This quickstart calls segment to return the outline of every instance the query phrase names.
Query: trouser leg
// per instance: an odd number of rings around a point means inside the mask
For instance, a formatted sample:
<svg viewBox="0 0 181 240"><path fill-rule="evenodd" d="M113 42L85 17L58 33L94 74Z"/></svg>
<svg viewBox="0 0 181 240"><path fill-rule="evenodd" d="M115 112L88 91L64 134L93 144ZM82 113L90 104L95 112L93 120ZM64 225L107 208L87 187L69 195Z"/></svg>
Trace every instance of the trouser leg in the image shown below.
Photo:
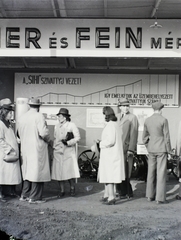
<svg viewBox="0 0 181 240"><path fill-rule="evenodd" d="M181 183L179 183L179 195L181 198Z"/></svg>
<svg viewBox="0 0 181 240"><path fill-rule="evenodd" d="M29 198L31 190L31 182L27 180L26 179L23 183L22 191L21 195L24 197Z"/></svg>
<svg viewBox="0 0 181 240"><path fill-rule="evenodd" d="M156 193L156 200L159 201L163 201L163 203L166 199L166 184L167 168L167 154L163 153L157 155L157 176Z"/></svg>
<svg viewBox="0 0 181 240"><path fill-rule="evenodd" d="M44 183L42 182L32 182L31 185L31 192L29 198L33 200L42 200L43 191Z"/></svg>
<svg viewBox="0 0 181 240"><path fill-rule="evenodd" d="M125 174L126 178L124 182L123 180L119 185L118 183L116 186L117 193L118 192L122 195L124 195L122 196L129 194L127 195L131 196L133 195L133 191L130 181L131 174L132 170L133 162L133 156L129 156L127 160L127 154L124 155L125 163Z"/></svg>
<svg viewBox="0 0 181 240"><path fill-rule="evenodd" d="M3 195L3 189L1 184L0 187L0 199Z"/></svg>
<svg viewBox="0 0 181 240"><path fill-rule="evenodd" d="M146 192L146 196L147 198L151 198L153 199L155 198L156 190L156 156L157 155L149 153L151 154L149 154L148 163L148 170L147 181Z"/></svg>

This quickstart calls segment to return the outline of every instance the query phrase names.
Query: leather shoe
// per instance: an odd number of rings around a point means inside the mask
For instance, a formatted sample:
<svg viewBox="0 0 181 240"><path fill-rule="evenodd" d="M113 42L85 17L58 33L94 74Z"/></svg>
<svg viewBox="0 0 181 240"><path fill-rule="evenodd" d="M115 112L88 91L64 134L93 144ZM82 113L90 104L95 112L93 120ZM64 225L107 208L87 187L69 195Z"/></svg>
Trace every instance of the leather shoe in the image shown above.
<svg viewBox="0 0 181 240"><path fill-rule="evenodd" d="M100 202L107 202L108 198L109 197L102 197L100 200Z"/></svg>
<svg viewBox="0 0 181 240"><path fill-rule="evenodd" d="M19 200L19 201L26 202L24 201L28 201L31 200L27 197L21 196Z"/></svg>
<svg viewBox="0 0 181 240"><path fill-rule="evenodd" d="M47 201L45 200L36 200L30 199L29 202L31 204L38 204L45 203Z"/></svg>
<svg viewBox="0 0 181 240"><path fill-rule="evenodd" d="M3 197L1 199L0 197L0 202L4 202L4 203L8 201Z"/></svg>
<svg viewBox="0 0 181 240"><path fill-rule="evenodd" d="M4 195L0 195L0 201L3 202L7 202L7 201Z"/></svg>
<svg viewBox="0 0 181 240"><path fill-rule="evenodd" d="M118 195L120 199L124 199L127 198L127 194L121 194L119 193Z"/></svg>
<svg viewBox="0 0 181 240"><path fill-rule="evenodd" d="M75 196L75 187L74 187L70 189L70 194L72 197Z"/></svg>
<svg viewBox="0 0 181 240"><path fill-rule="evenodd" d="M128 199L133 198L133 194L131 194L127 195L129 194L126 195Z"/></svg>
<svg viewBox="0 0 181 240"><path fill-rule="evenodd" d="M181 197L178 195L176 195L176 200L181 200Z"/></svg>
<svg viewBox="0 0 181 240"><path fill-rule="evenodd" d="M156 201L157 204L165 204L170 203L166 200L164 201Z"/></svg>
<svg viewBox="0 0 181 240"><path fill-rule="evenodd" d="M150 202L156 200L153 198L147 198L148 199L146 200Z"/></svg>
<svg viewBox="0 0 181 240"><path fill-rule="evenodd" d="M60 198L64 196L65 194L65 192L60 192L58 196L56 197Z"/></svg>
<svg viewBox="0 0 181 240"><path fill-rule="evenodd" d="M116 199L111 199L113 200L108 200L108 201L104 203L107 205L115 205L116 201Z"/></svg>

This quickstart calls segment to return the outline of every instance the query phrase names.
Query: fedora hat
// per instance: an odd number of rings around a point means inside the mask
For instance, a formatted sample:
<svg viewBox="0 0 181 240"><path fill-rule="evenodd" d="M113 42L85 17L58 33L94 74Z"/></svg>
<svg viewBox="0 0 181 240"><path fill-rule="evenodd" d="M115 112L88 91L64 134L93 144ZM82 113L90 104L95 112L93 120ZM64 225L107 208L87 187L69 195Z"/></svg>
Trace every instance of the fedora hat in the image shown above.
<svg viewBox="0 0 181 240"><path fill-rule="evenodd" d="M0 100L0 108L2 108L12 111L14 111L14 104L12 104L11 100L9 98L5 98L5 99Z"/></svg>
<svg viewBox="0 0 181 240"><path fill-rule="evenodd" d="M118 101L118 107L121 106L129 106L130 104L129 100L125 98L121 99Z"/></svg>
<svg viewBox="0 0 181 240"><path fill-rule="evenodd" d="M33 97L29 99L28 104L30 105L34 105L38 106L41 105L40 99L36 98L33 98Z"/></svg>
<svg viewBox="0 0 181 240"><path fill-rule="evenodd" d="M164 108L164 104L159 101L157 102L156 102L152 104L152 108L155 110L162 110L160 109Z"/></svg>
<svg viewBox="0 0 181 240"><path fill-rule="evenodd" d="M69 110L65 108L60 108L59 113L58 111L57 116L61 114L63 115L70 116L72 115L69 114Z"/></svg>

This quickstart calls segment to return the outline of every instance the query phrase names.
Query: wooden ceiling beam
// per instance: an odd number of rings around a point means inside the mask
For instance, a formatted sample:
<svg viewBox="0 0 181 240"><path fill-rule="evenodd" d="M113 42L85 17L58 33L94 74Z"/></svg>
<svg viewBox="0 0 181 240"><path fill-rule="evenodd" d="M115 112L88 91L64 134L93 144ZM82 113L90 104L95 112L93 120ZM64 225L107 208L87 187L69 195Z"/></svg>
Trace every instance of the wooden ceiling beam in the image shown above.
<svg viewBox="0 0 181 240"><path fill-rule="evenodd" d="M0 2L0 17L5 18L7 18L7 15L5 9L4 11L4 7L1 1Z"/></svg>
<svg viewBox="0 0 181 240"><path fill-rule="evenodd" d="M107 17L108 13L107 15L108 12L107 7L107 0L104 0L104 17Z"/></svg>
<svg viewBox="0 0 181 240"><path fill-rule="evenodd" d="M75 59L73 58L69 58L69 61L70 67L76 69Z"/></svg>
<svg viewBox="0 0 181 240"><path fill-rule="evenodd" d="M68 17L67 14L65 3L65 1L63 0L53 0L55 1L57 6L57 10L59 13L59 17L63 18L67 18Z"/></svg>
<svg viewBox="0 0 181 240"><path fill-rule="evenodd" d="M159 5L160 5L162 0L156 0L155 3L155 4L151 13L151 18L155 17L157 11L159 7Z"/></svg>

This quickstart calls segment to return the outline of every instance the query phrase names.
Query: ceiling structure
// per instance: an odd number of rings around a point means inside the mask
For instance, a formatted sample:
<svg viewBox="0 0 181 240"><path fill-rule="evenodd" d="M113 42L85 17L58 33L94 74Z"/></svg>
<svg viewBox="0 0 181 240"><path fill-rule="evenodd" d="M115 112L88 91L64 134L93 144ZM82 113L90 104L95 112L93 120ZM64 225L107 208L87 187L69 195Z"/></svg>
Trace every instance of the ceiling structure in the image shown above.
<svg viewBox="0 0 181 240"><path fill-rule="evenodd" d="M153 23L162 19L181 19L181 0L28 0L0 0L0 19L16 18L19 19L27 18L34 19L59 19L63 18L80 19L141 19L152 19ZM172 70L180 71L181 67L181 58L124 58L82 57L38 57L0 57L0 69L50 69L54 70L82 72L89 71L101 72L127 70L135 70L139 69L144 70Z"/></svg>

